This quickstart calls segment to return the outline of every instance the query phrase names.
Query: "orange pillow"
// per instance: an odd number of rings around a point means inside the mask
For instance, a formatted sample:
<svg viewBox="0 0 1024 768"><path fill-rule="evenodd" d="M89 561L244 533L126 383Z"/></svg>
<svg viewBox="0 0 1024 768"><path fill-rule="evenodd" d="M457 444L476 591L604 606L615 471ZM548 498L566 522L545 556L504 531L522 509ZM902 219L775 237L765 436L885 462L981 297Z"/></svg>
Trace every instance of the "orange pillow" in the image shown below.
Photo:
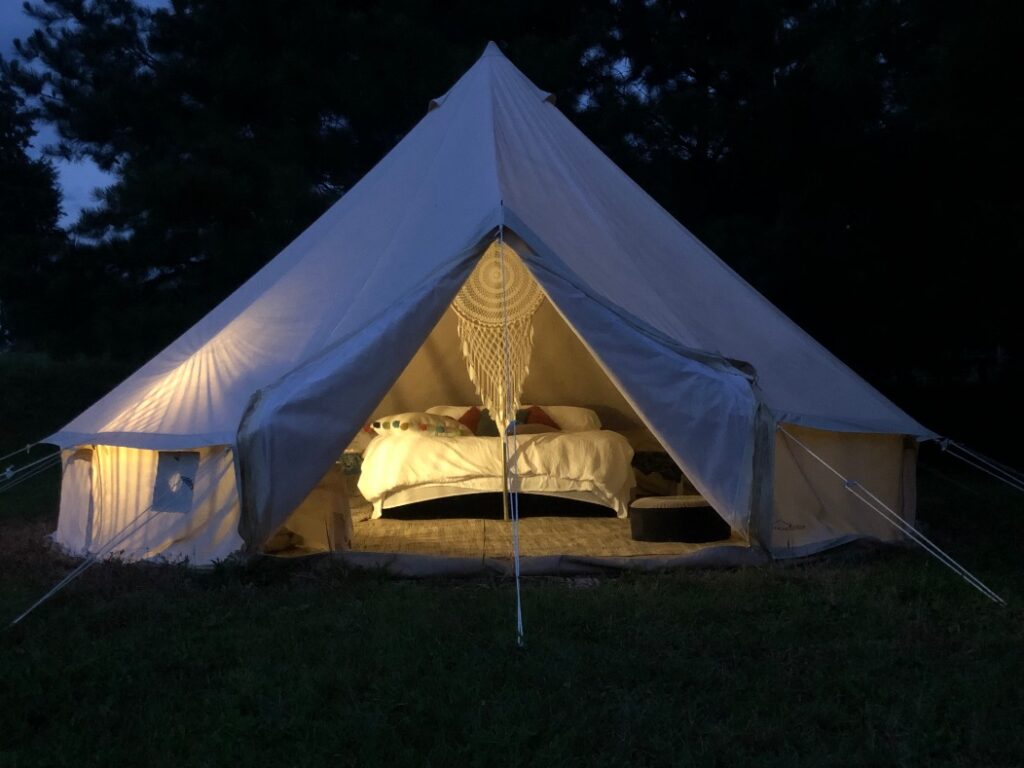
<svg viewBox="0 0 1024 768"><path fill-rule="evenodd" d="M479 408L475 406L472 406L464 413L459 417L458 421L465 425L474 436L476 434L481 416L481 412Z"/></svg>
<svg viewBox="0 0 1024 768"><path fill-rule="evenodd" d="M526 424L540 424L548 426L556 430L560 429L559 425L539 406L533 405L527 411Z"/></svg>
<svg viewBox="0 0 1024 768"><path fill-rule="evenodd" d="M559 426L540 406L531 406L531 407L517 413L517 419L520 425L542 425L556 431L561 431ZM465 425L474 435L478 434L483 411L476 406L472 406L459 417L458 421Z"/></svg>

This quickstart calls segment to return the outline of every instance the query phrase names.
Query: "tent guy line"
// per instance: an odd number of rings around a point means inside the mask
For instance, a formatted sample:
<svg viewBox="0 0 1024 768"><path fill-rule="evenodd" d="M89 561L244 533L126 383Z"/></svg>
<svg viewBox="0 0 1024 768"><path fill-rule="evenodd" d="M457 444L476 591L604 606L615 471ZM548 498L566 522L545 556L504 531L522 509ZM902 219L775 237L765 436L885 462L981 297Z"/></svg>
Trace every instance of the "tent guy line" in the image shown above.
<svg viewBox="0 0 1024 768"><path fill-rule="evenodd" d="M0 494L7 492L24 482L51 468L60 464L60 451L56 451L17 469L9 468L0 475Z"/></svg>
<svg viewBox="0 0 1024 768"><path fill-rule="evenodd" d="M506 481L511 493L512 544L514 568L516 616L516 643L521 649L524 645L524 630L521 587L521 570L519 524L519 499L518 462L515 458L518 454L517 425L514 419L511 425L511 435L506 428L503 435ZM501 268L501 285L503 320L505 413L515 413L519 393L513 391L511 367L511 345L508 315L508 297L506 279L506 260L504 236L504 225L499 225L497 236L499 261ZM510 442L513 450L507 450ZM511 468L509 462L509 456L512 456Z"/></svg>
<svg viewBox="0 0 1024 768"><path fill-rule="evenodd" d="M86 558L46 593L8 624L8 630L18 624L35 610L46 602L102 558L110 554L122 543L158 516L162 511L155 508L170 495L176 492L177 488L169 488L159 496L146 508L127 524L105 544ZM194 479L181 477L179 482L191 484ZM141 519L146 516L145 520Z"/></svg>
<svg viewBox="0 0 1024 768"><path fill-rule="evenodd" d="M969 584L991 600L1002 606L1006 606L1006 601L988 587L984 583L935 544L923 534L900 517L894 514L890 518L885 510L890 510L867 489L856 481L851 480L846 488L851 494L878 513L895 527L913 540L930 554L963 578ZM870 500L861 495L861 490L880 506L877 506Z"/></svg>
<svg viewBox="0 0 1024 768"><path fill-rule="evenodd" d="M23 452L27 454L35 446L41 444L38 442L34 442L26 445L22 448L13 451L0 457L0 463L14 457Z"/></svg>
<svg viewBox="0 0 1024 768"><path fill-rule="evenodd" d="M19 467L10 464L3 473L3 479L9 479L57 455L61 452L58 450L49 453L41 457Z"/></svg>
<svg viewBox="0 0 1024 768"><path fill-rule="evenodd" d="M1005 606L1007 602L988 587L969 571L887 505L866 487L856 480L847 477L783 427L779 426L778 431L802 449L843 482L845 489L888 522L913 540L928 553L959 575L970 585L997 604ZM859 493L858 489L868 496L870 500Z"/></svg>
<svg viewBox="0 0 1024 768"><path fill-rule="evenodd" d="M1020 492L1024 493L1024 475L991 459L961 444L946 438L941 438L938 443L943 452L987 474Z"/></svg>

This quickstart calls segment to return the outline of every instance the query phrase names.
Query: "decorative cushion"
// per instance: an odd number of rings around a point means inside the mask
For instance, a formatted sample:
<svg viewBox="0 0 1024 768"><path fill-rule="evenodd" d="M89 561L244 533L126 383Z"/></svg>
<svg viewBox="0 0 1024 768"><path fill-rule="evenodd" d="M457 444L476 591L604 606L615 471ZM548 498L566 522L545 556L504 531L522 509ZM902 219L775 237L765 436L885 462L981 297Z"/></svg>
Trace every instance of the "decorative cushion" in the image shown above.
<svg viewBox="0 0 1024 768"><path fill-rule="evenodd" d="M543 406L531 405L522 407L516 414L518 424L547 424L561 431L573 432L601 430L601 422L596 413L591 409L573 406ZM431 406L425 413L436 416L447 416L460 421L474 434L480 436L498 436L497 426L486 409L482 409L477 406Z"/></svg>
<svg viewBox="0 0 1024 768"><path fill-rule="evenodd" d="M427 409L428 414L448 416L459 421L469 429L471 434L479 436L498 436L497 426L486 409L482 409L477 406L433 406Z"/></svg>
<svg viewBox="0 0 1024 768"><path fill-rule="evenodd" d="M432 406L425 411L430 414L443 415L458 419L469 409L478 406L464 405L455 405L453 406L445 405L439 406Z"/></svg>
<svg viewBox="0 0 1024 768"><path fill-rule="evenodd" d="M473 434L477 434L481 417L481 410L476 406L472 406L456 419L464 424Z"/></svg>
<svg viewBox="0 0 1024 768"><path fill-rule="evenodd" d="M491 416L488 409L478 409L477 425L474 434L478 436L495 437L499 436L498 425Z"/></svg>
<svg viewBox="0 0 1024 768"><path fill-rule="evenodd" d="M585 408L572 406L530 406L523 406L517 415L519 423L538 423L538 417L544 423L539 413L535 413L532 421L528 414L531 409L536 408L562 431L571 432L597 430L601 429L601 423L599 418L593 410ZM426 413L438 415L446 415L459 420L470 410L480 406L446 406L442 405L429 407ZM493 436L497 436L497 430L495 426ZM475 434L479 434L479 430L473 430Z"/></svg>
<svg viewBox="0 0 1024 768"><path fill-rule="evenodd" d="M558 426L540 407L535 406L521 409L516 414L517 433L522 434L530 434L532 433L523 429L528 426L544 426L548 428L544 431L558 431ZM474 433L478 436L490 436L497 437L499 433L498 426L489 413L488 409L481 410L473 407L459 420L466 424L475 423Z"/></svg>
<svg viewBox="0 0 1024 768"><path fill-rule="evenodd" d="M550 427L553 430L560 430L559 426L544 409L539 406L534 405L526 409L526 418L525 423L528 425L542 425ZM521 424L519 431L521 431Z"/></svg>
<svg viewBox="0 0 1024 768"><path fill-rule="evenodd" d="M381 417L373 421L369 426L379 435L395 432L409 432L437 436L466 436L472 434L466 425L449 416L422 412L410 412Z"/></svg>

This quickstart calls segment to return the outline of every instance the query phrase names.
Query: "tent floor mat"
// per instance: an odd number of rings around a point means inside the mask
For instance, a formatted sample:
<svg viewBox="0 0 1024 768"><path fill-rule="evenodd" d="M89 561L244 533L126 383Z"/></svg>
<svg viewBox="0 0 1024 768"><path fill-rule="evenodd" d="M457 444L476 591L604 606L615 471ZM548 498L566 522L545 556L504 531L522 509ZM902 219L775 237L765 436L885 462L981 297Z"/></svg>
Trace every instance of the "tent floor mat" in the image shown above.
<svg viewBox="0 0 1024 768"><path fill-rule="evenodd" d="M762 564L770 559L734 532L729 540L708 543L654 542L633 541L628 519L609 518L533 517L520 520L521 572L527 575L554 574L574 574L626 569L653 570L680 566L721 567ZM502 521L477 519L399 520L381 518L354 522L352 550L334 555L355 567L380 568L402 576L472 575L484 572L512 573L511 524Z"/></svg>

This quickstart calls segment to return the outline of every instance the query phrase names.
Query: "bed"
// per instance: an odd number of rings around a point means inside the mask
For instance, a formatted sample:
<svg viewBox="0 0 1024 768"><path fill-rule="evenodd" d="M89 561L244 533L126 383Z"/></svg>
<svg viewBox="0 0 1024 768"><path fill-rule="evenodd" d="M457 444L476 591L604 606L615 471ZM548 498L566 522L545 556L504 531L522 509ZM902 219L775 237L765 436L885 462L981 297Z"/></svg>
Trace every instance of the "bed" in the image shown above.
<svg viewBox="0 0 1024 768"><path fill-rule="evenodd" d="M381 431L364 449L358 488L363 497L373 505L372 518L380 518L384 510L418 502L473 493L502 492L503 476L501 437L477 436L465 429L443 428L436 424L409 424L401 418L381 421L399 426ZM515 465L518 476L516 488L521 493L548 495L601 505L614 511L618 517L626 517L635 477L631 465L633 450L624 436L601 428L596 416L585 409L553 406L544 408L562 425L562 430L533 434L521 434L516 437ZM460 407L436 406L425 413L453 420ZM589 416L578 418L584 410Z"/></svg>

